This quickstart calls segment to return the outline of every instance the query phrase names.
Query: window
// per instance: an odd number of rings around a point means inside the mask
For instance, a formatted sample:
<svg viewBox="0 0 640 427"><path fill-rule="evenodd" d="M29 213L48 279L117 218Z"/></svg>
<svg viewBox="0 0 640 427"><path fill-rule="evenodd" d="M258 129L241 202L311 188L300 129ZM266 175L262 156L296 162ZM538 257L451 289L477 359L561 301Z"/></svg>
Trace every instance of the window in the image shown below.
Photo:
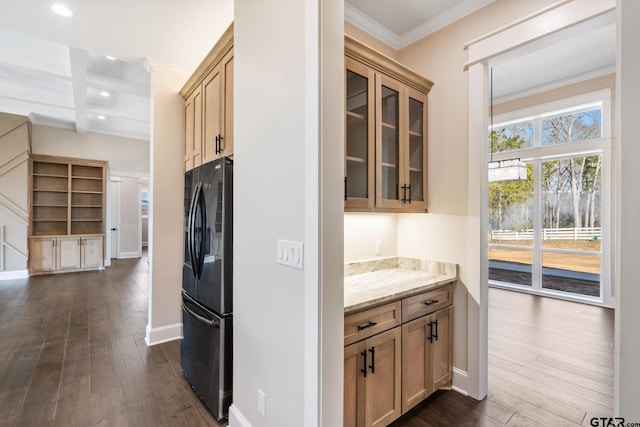
<svg viewBox="0 0 640 427"><path fill-rule="evenodd" d="M491 285L525 289L530 292L608 305L613 303L609 265L611 244L609 240L611 196L611 134L610 91L602 91L509 114L491 129L491 151L494 161L518 157L527 164L527 179L515 182L489 182L489 279ZM589 102L583 103L576 102L590 98Z"/></svg>

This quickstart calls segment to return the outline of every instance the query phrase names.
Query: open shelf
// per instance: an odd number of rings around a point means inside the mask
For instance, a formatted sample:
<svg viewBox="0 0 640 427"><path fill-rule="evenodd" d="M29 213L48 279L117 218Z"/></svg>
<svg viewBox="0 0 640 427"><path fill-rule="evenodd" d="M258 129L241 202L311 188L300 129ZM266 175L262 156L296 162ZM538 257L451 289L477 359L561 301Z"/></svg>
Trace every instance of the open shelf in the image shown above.
<svg viewBox="0 0 640 427"><path fill-rule="evenodd" d="M63 236L83 234L104 234L105 198L105 162L49 156L33 155L31 161L31 227L30 236Z"/></svg>

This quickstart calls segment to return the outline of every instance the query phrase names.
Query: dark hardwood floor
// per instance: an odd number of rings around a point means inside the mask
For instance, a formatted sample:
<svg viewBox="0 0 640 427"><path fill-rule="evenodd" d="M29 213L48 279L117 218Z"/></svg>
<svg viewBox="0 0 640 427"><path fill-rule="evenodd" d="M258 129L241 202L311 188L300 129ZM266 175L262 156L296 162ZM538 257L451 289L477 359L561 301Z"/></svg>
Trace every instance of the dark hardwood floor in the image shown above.
<svg viewBox="0 0 640 427"><path fill-rule="evenodd" d="M144 341L147 313L148 274L146 258L116 261L104 271L40 276L22 280L0 281L0 426L220 426L199 401L184 378L179 363L179 341L148 347ZM588 426L593 416L609 416L612 411L613 381L613 310L496 289L489 289L489 394L485 400L478 402L453 391L440 391L396 422L394 427L457 426Z"/></svg>
<svg viewBox="0 0 640 427"><path fill-rule="evenodd" d="M592 417L612 416L613 408L613 355L614 311L609 309L498 289L489 288L489 360L488 397L480 402L452 391L439 391L395 423L393 427L462 426L546 426L550 427L589 426Z"/></svg>
<svg viewBox="0 0 640 427"><path fill-rule="evenodd" d="M144 339L147 320L148 274L146 258L122 260L114 260L112 266L103 271L39 276L22 280L0 281L0 426L220 426L201 403L184 378L179 362L179 340L147 348Z"/></svg>

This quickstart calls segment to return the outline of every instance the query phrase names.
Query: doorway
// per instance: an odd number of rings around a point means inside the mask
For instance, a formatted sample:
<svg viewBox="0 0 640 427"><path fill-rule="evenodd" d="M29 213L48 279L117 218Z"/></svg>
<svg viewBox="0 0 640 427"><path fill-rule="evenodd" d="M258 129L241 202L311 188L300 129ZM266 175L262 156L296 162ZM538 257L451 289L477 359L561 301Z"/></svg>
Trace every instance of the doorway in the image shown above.
<svg viewBox="0 0 640 427"><path fill-rule="evenodd" d="M543 90L548 92L561 87L579 87L579 82L569 76L548 80L545 85L540 79L547 79L556 71L566 71L567 67L558 67L559 63L575 65L583 72L583 77L587 74L585 64L578 61L571 61L570 55L578 51L565 48L550 52L564 42L588 40L580 38L609 26L613 27L612 48L614 63L610 68L610 73L615 70L616 35L615 28L616 16L615 3L593 2L587 6L573 2L555 5L541 13L470 42L468 46L468 61L465 68L468 72L469 90L469 153L469 215L478 219L477 238L470 238L469 247L479 245L481 254L477 274L479 281L475 296L478 303L478 311L469 313L469 334L477 334L478 338L470 341L468 350L470 390L480 396L486 396L488 380L487 372L489 285L488 247L489 226L487 164L490 158L489 141L490 117L490 89L489 70L498 68L502 65L512 65L513 77L505 87L513 87L515 81L534 86L522 87L510 95L499 94L493 87L493 104L509 105L517 111L518 98L537 95ZM587 45L587 51L581 58L594 58L594 45ZM611 275L611 260L603 260L603 273ZM550 58L556 58L555 66L545 61Z"/></svg>
<svg viewBox="0 0 640 427"><path fill-rule="evenodd" d="M111 176L110 185L110 215L111 219L109 228L110 250L110 257L119 259L128 258L134 258L142 256L142 203L141 199L143 184L147 182L137 177Z"/></svg>

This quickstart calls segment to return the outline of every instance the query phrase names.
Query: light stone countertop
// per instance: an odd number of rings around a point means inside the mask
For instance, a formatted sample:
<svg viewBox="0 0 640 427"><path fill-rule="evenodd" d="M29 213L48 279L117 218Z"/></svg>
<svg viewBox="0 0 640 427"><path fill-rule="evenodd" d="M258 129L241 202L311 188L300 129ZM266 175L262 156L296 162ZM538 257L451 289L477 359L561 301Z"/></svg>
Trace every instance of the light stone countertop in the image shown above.
<svg viewBox="0 0 640 427"><path fill-rule="evenodd" d="M434 289L457 280L457 266L454 264L407 258L394 257L368 261L358 262L345 264L344 293L344 312L347 313L382 303L399 299Z"/></svg>

